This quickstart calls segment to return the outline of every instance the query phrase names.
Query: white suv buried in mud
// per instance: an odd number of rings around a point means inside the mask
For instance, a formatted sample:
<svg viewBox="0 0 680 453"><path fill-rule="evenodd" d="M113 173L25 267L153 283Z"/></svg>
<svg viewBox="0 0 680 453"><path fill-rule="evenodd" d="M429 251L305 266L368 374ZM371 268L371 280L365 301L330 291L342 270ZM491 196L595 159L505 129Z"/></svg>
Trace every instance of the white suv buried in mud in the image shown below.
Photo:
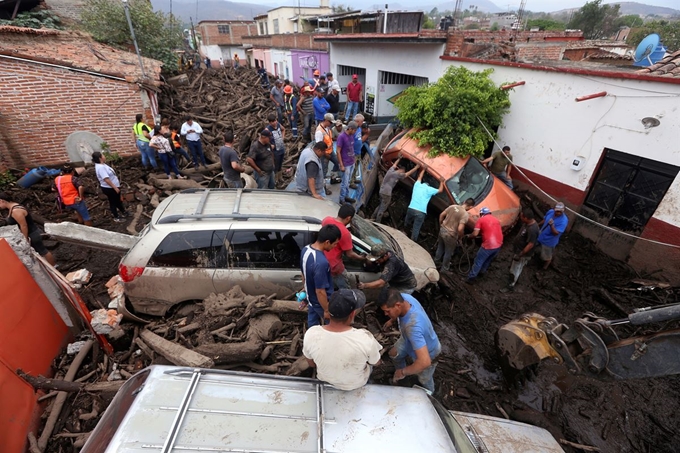
<svg viewBox="0 0 680 453"><path fill-rule="evenodd" d="M306 245L313 242L324 217L336 217L339 205L327 200L319 200L297 192L239 189L192 189L170 196L159 205L147 227L141 232L138 240L121 261L118 272L124 283L126 296L137 314L163 315L174 305L185 301L202 300L213 292L225 292L238 284L248 294L272 294L285 299L303 287L300 267L300 251ZM399 231L355 216L351 228L354 250L358 253L370 253L372 247L384 243L407 262L416 277L418 290L440 279L430 254ZM368 282L378 278L379 273L366 271L362 262L346 259L345 264L354 287L357 281Z"/></svg>

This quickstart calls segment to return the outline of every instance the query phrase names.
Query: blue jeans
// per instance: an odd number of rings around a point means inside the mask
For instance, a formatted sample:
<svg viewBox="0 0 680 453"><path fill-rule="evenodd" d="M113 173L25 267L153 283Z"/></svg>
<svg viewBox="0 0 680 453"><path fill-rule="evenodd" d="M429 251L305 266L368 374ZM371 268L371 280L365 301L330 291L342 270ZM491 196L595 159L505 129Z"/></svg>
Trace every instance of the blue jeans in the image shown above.
<svg viewBox="0 0 680 453"><path fill-rule="evenodd" d="M411 238L416 243L422 226L426 217L426 213L412 209L413 208L408 208L406 217L404 223L405 229L413 221L413 227L412 231Z"/></svg>
<svg viewBox="0 0 680 453"><path fill-rule="evenodd" d="M278 151L274 152L275 170L277 172L281 171L282 167L282 165L285 155L285 150L281 151L277 150Z"/></svg>
<svg viewBox="0 0 680 453"><path fill-rule="evenodd" d="M353 171L354 165L345 166L345 171L343 172L340 191L339 199L339 203L342 204L349 193L349 189L350 179L352 175Z"/></svg>
<svg viewBox="0 0 680 453"><path fill-rule="evenodd" d="M165 172L169 177L172 171L178 176L180 175L179 168L178 170L175 160L173 156L167 153L158 153L159 157L163 164Z"/></svg>
<svg viewBox="0 0 680 453"><path fill-rule="evenodd" d="M512 179L508 177L506 172L503 172L499 173L494 173L495 176L508 186L511 190L514 188L513 184Z"/></svg>
<svg viewBox="0 0 680 453"><path fill-rule="evenodd" d="M89 212L86 205L85 201L82 200L78 202L71 205L66 205L66 208L77 212L81 217L83 221L90 221L91 219Z"/></svg>
<svg viewBox="0 0 680 453"><path fill-rule="evenodd" d="M333 163L335 171L339 171L339 164L338 159L335 153L334 152L329 155L327 154L323 157L321 158L323 175L326 177L328 173L328 171L329 161Z"/></svg>
<svg viewBox="0 0 680 453"><path fill-rule="evenodd" d="M253 174L258 185L258 189L275 189L275 174L273 170L269 172L265 172L265 176L260 176L259 172L254 172Z"/></svg>
<svg viewBox="0 0 680 453"><path fill-rule="evenodd" d="M359 107L359 102L347 101L347 103L345 115L345 121L347 121L354 118L354 116L358 113Z"/></svg>
<svg viewBox="0 0 680 453"><path fill-rule="evenodd" d="M468 275L468 279L471 280L477 277L481 273L485 273L488 269L492 261L493 261L500 251L501 247L494 249L487 249L480 247L476 256L473 266Z"/></svg>
<svg viewBox="0 0 680 453"><path fill-rule="evenodd" d="M349 275L346 270L342 273L337 275L332 276L332 279L335 287L339 289L351 289L349 281Z"/></svg>
<svg viewBox="0 0 680 453"><path fill-rule="evenodd" d="M312 113L308 114L304 114L303 119L303 130L302 135L303 139L310 137L309 135L311 131L312 124L314 120L314 115L315 114Z"/></svg>
<svg viewBox="0 0 680 453"><path fill-rule="evenodd" d="M406 367L406 358L411 357L410 353L413 349L407 340L402 335L394 345L393 348L397 353L392 357L392 351L390 351L390 355L397 370L398 369L402 369ZM437 366L436 357L441 353L441 345L435 353L434 357L431 356L432 364L416 375L420 384L431 392L434 393L435 388L433 376L435 370Z"/></svg>
<svg viewBox="0 0 680 453"><path fill-rule="evenodd" d="M174 150L175 154L176 152L175 159L176 163L178 160L178 156L176 155L180 155L182 156L186 159L187 163L191 163L191 159L187 153L184 149L180 147L176 147Z"/></svg>
<svg viewBox="0 0 680 453"><path fill-rule="evenodd" d="M283 124L283 107L279 105L280 106L276 106L277 118L279 124Z"/></svg>
<svg viewBox="0 0 680 453"><path fill-rule="evenodd" d="M159 168L155 159L155 150L150 147L149 143L141 140L136 140L137 147L141 155L142 165L147 168L150 164L154 168Z"/></svg>
<svg viewBox="0 0 680 453"><path fill-rule="evenodd" d="M313 305L310 302L307 307L308 311L308 329L314 326L327 324L324 320L324 311L322 307Z"/></svg>
<svg viewBox="0 0 680 453"><path fill-rule="evenodd" d="M206 166L207 165L203 151L201 141L199 140L195 141L187 140L187 145L193 157L194 166L198 169L199 162Z"/></svg>
<svg viewBox="0 0 680 453"><path fill-rule="evenodd" d="M237 181L233 181L225 179L224 178L225 185L229 188L243 188L243 184L241 180Z"/></svg>
<svg viewBox="0 0 680 453"><path fill-rule="evenodd" d="M291 130L293 138L297 138L298 136L298 121L299 117L297 113L297 112L288 115L288 119L290 123L291 126Z"/></svg>

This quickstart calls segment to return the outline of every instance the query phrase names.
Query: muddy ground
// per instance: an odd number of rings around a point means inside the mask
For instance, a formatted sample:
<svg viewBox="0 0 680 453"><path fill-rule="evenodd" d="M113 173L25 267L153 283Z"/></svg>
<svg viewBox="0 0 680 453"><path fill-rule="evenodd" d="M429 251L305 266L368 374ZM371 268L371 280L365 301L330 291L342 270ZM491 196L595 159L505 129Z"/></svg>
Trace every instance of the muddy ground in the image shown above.
<svg viewBox="0 0 680 453"><path fill-rule="evenodd" d="M650 293L623 290L636 275L627 265L613 260L595 249L591 243L574 232L563 235L554 267L546 271L539 270L536 262L527 266L514 292L505 292L512 253L511 244L517 232L517 226L505 239L506 245L488 273L472 287L464 283L464 278L456 269L466 270L475 253L455 255L452 264L456 271L443 275L440 285L417 295L428 311L443 344L443 350L435 376L437 387L436 396L450 409L503 417L500 407L513 418L547 428L556 438L599 448L603 452L680 452L680 376L619 382L584 376L571 376L560 366L542 363L521 386L505 382L493 338L499 326L526 312L534 312L553 317L568 324L589 310L612 320L623 317L594 295L594 291L605 287L626 310L678 300L678 294L669 289ZM67 244L50 243L63 273L85 267L94 273L93 281L80 292L92 309L109 302L103 283L116 273L120 255ZM81 394L70 398L57 432L61 430L88 432L97 420L77 421L78 415L90 411L93 399L98 399L104 407L112 396ZM26 204L44 218L64 217L38 203L32 203L35 191L47 191L44 186L24 192ZM113 223L103 207L94 209L96 227L124 232L127 224ZM435 217L429 216L423 229L420 242L430 250L434 249L436 238ZM138 170L136 160L130 159L118 165L124 180L129 182L145 176ZM49 452L70 452L71 438L50 442ZM388 366L375 370L374 379L387 383L392 370ZM404 219L406 205L402 203L391 207L392 219ZM129 338L116 344L118 357L128 350ZM402 193L392 199L408 201L409 195L404 188L398 188ZM95 195L94 177L85 175L85 179ZM632 331L625 327L616 329L623 336L632 335ZM565 451L580 451L565 445ZM148 361L140 361L137 366L148 365ZM377 200L372 200L368 208L372 209ZM153 208L146 206L145 211L150 214Z"/></svg>

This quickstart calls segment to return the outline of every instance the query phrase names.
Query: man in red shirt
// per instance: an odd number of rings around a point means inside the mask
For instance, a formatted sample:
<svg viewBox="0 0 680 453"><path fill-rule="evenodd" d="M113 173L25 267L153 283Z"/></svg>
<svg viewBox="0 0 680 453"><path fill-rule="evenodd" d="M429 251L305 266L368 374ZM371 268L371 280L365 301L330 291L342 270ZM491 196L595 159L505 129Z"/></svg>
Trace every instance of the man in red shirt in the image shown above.
<svg viewBox="0 0 680 453"><path fill-rule="evenodd" d="M352 81L348 84L347 89L347 104L345 110L345 122L349 121L349 119L354 117L359 111L359 104L362 99L363 88L362 84L358 80L358 75L354 74L352 77Z"/></svg>
<svg viewBox="0 0 680 453"><path fill-rule="evenodd" d="M472 283L478 275L486 273L491 263L498 254L503 243L503 235L501 225L498 219L492 216L489 208L483 207L480 211L480 218L476 223L473 232L465 237L474 238L481 234L482 240L482 244L477 254L473 265L467 277L466 283Z"/></svg>
<svg viewBox="0 0 680 453"><path fill-rule="evenodd" d="M346 270L342 259L344 255L351 259L362 261L366 261L367 257L360 255L353 251L353 244L351 234L347 227L351 222L355 214L355 209L349 204L343 204L340 208L336 218L328 217L324 218L321 226L334 225L340 229L341 235L340 239L337 245L329 251L323 251L329 263L334 284L339 289L350 289L350 285L349 276Z"/></svg>

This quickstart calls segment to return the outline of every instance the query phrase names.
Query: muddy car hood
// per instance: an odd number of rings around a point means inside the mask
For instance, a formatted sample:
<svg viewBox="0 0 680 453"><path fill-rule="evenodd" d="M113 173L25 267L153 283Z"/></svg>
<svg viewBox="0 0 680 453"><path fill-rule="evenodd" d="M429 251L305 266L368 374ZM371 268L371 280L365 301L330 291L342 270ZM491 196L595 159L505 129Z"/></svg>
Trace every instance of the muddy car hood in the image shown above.
<svg viewBox="0 0 680 453"><path fill-rule="evenodd" d="M487 448L483 450L492 453L565 453L549 432L541 428L508 420L476 414L450 411L473 444L481 443Z"/></svg>
<svg viewBox="0 0 680 453"><path fill-rule="evenodd" d="M421 289L429 283L435 283L439 281L439 275L432 257L425 249L410 239L402 232L396 229L380 224L379 227L383 229L391 235L393 239L397 242L401 249L404 260L409 266L415 275L417 282L417 289Z"/></svg>

